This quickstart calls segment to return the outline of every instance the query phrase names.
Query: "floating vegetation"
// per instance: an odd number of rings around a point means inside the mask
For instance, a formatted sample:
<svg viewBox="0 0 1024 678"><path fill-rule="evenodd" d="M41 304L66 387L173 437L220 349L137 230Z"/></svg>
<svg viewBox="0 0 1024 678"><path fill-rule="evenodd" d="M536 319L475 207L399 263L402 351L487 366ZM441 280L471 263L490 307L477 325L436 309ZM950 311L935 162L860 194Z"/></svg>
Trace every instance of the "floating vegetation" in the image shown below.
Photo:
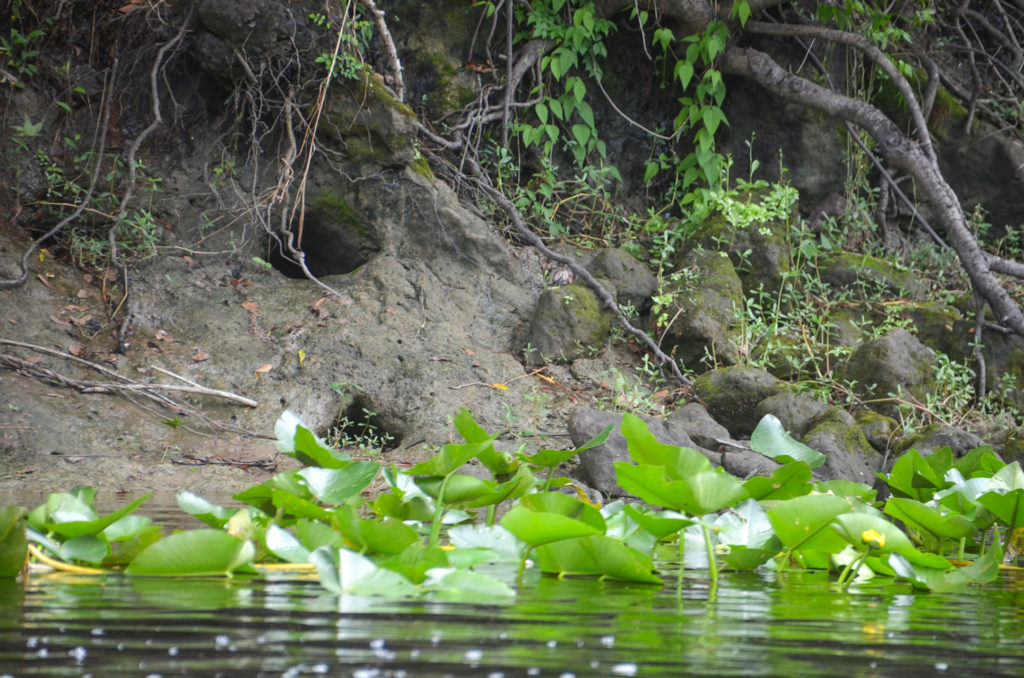
<svg viewBox="0 0 1024 678"><path fill-rule="evenodd" d="M1024 524L1024 473L1018 463L1005 464L988 446L955 460L947 447L926 458L910 450L883 476L892 496L883 503L862 483L813 480L812 471L825 457L791 438L774 417L767 416L754 432L751 448L784 464L767 477L737 478L710 463L700 451L659 443L640 418L626 413L620 426L632 460L614 462L620 488L641 500L595 506L554 472L564 462L606 441L612 427L575 450L541 450L533 455L502 453L466 409L454 419L463 442L445 445L431 458L406 470L373 461L352 460L312 433L289 411L275 425L279 450L305 464L234 495L243 508L224 508L184 490L175 496L182 510L208 526L169 534L134 512L151 496L147 494L102 517L94 508L95 489L85 487L53 494L38 508L0 507L0 576L13 577L23 572L30 555L52 567L82 573L122 573L127 576L203 577L252 575L267 567L314 571L327 591L406 596L433 593L455 598L511 598L526 569L535 568L548 575L596 577L661 586L658 562L705 570L713 583L721 570L814 569L833 571L840 589L861 578L887 577L909 581L916 588L942 592L994 580L1006 552L1014 552ZM380 478L388 489L369 497L369 487ZM493 576L499 570L518 573L515 582ZM491 477L468 472L473 461Z"/></svg>

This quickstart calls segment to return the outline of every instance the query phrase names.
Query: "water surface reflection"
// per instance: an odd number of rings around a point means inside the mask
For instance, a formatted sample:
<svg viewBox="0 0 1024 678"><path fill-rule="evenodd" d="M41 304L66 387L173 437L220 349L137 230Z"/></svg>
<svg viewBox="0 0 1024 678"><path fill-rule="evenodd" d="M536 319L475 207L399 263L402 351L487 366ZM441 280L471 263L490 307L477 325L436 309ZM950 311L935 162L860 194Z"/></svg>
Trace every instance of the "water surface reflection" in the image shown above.
<svg viewBox="0 0 1024 678"><path fill-rule="evenodd" d="M56 575L33 576L27 584L0 580L0 676L317 676L832 676L1024 676L1023 579L1008 574L996 585L948 595L916 594L903 585L864 587L850 594L836 592L823 575L795 573L781 576L726 574L715 592L700 577L687 575L679 588L673 582L662 588L578 579L534 578L511 604L382 599L328 594L313 580L281 575L257 580L174 580Z"/></svg>

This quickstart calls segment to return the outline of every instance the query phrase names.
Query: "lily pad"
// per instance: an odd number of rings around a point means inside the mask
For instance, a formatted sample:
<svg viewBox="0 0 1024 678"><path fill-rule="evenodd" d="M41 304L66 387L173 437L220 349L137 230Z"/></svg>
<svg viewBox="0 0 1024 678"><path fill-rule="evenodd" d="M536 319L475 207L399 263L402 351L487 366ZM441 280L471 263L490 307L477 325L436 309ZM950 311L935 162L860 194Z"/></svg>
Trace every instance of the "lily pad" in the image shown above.
<svg viewBox="0 0 1024 678"><path fill-rule="evenodd" d="M219 530L203 529L175 533L151 545L138 555L125 571L128 575L157 576L205 576L228 575L251 562L256 554L255 545Z"/></svg>
<svg viewBox="0 0 1024 678"><path fill-rule="evenodd" d="M830 495L808 495L783 501L768 510L768 517L776 534L784 545L791 550L804 549L838 553L846 547L847 541L831 527L833 520L841 514L850 512L853 506L851 500Z"/></svg>
<svg viewBox="0 0 1024 678"><path fill-rule="evenodd" d="M760 421L751 435L750 443L751 449L785 464L794 461L804 461L813 469L822 465L828 459L825 455L792 438L786 431L778 417L768 413Z"/></svg>
<svg viewBox="0 0 1024 678"><path fill-rule="evenodd" d="M20 573L26 561L28 543L25 532L24 520L28 514L25 508L14 506L2 506L0 510L0 577L14 577Z"/></svg>

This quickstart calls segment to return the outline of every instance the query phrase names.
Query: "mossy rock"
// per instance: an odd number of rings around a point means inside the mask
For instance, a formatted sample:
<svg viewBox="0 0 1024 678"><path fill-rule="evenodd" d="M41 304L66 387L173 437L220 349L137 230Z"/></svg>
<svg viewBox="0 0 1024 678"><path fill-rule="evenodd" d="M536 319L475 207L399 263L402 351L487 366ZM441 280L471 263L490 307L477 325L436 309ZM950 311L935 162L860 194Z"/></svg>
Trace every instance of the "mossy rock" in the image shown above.
<svg viewBox="0 0 1024 678"><path fill-rule="evenodd" d="M319 128L320 132L341 143L345 155L355 163L383 168L395 168L413 165L419 158L415 145L416 133L414 113L409 107L396 100L380 80L380 76L364 69L357 80L340 81L329 90Z"/></svg>
<svg viewBox="0 0 1024 678"><path fill-rule="evenodd" d="M828 456L823 468L829 471L830 477L847 479L872 484L873 474L881 469L882 457L870 444L850 414L832 406L819 418L803 438L804 444Z"/></svg>
<svg viewBox="0 0 1024 678"><path fill-rule="evenodd" d="M873 448L883 454L887 452L894 444L899 427L899 423L894 419L870 410L864 410L855 417L857 425Z"/></svg>
<svg viewBox="0 0 1024 678"><path fill-rule="evenodd" d="M862 343L855 349L839 372L840 379L853 383L854 390L859 396L871 400L871 409L890 416L896 416L899 404L887 398L902 392L924 403L935 388L935 370L938 364L934 352L925 346L906 330L897 328L876 339Z"/></svg>
<svg viewBox="0 0 1024 678"><path fill-rule="evenodd" d="M846 252L835 252L817 260L818 274L822 281L838 290L859 289L865 297L872 298L880 292L888 295L907 296L915 300L923 300L928 292L912 271L900 270L890 262L871 255Z"/></svg>
<svg viewBox="0 0 1024 678"><path fill-rule="evenodd" d="M1005 441L1000 456L1007 464L1017 462L1024 465L1024 436L1018 434L1010 437Z"/></svg>
<svg viewBox="0 0 1024 678"><path fill-rule="evenodd" d="M866 334L862 327L867 323L873 322L872 315L868 312L857 308L845 307L833 307L828 311L829 335L829 340L834 346L852 348L861 342Z"/></svg>
<svg viewBox="0 0 1024 678"><path fill-rule="evenodd" d="M531 320L524 350L528 364L535 366L549 362L566 363L598 351L607 339L613 314L603 308L591 289L584 284L576 283L567 286L545 290L539 298Z"/></svg>
<svg viewBox="0 0 1024 678"><path fill-rule="evenodd" d="M936 423L928 426L916 433L905 437L898 442L896 446L897 451L901 453L914 449L923 456L928 456L940 448L949 447L953 451L954 457L958 458L970 451L985 444L981 438L974 434L965 430L942 423Z"/></svg>
<svg viewBox="0 0 1024 678"><path fill-rule="evenodd" d="M915 335L922 343L936 351L952 356L957 352L961 339L954 330L963 317L959 310L952 306L934 301L908 303L900 309L900 315L910 320L912 325L916 331Z"/></svg>
<svg viewBox="0 0 1024 678"><path fill-rule="evenodd" d="M667 280L658 294L671 297L672 301L652 320L664 350L690 368L698 366L709 354L717 364L732 365L737 363L739 355L736 347L739 342L740 334L737 317L737 309L743 309L742 285L729 258L714 252L696 251L679 264L690 272L676 280Z"/></svg>
<svg viewBox="0 0 1024 678"><path fill-rule="evenodd" d="M728 429L732 437L747 437L753 431L760 419L758 415L758 404L765 399L780 392L785 388L785 384L766 371L742 366L733 366L712 370L698 377L694 382L693 388L713 418Z"/></svg>
<svg viewBox="0 0 1024 678"><path fill-rule="evenodd" d="M608 248L600 251L587 266L587 270L596 277L605 278L612 281L617 292L616 297L618 303L631 305L638 310L644 310L650 306L650 300L657 288L657 280L641 261L621 248Z"/></svg>
<svg viewBox="0 0 1024 678"><path fill-rule="evenodd" d="M751 351L750 360L758 364L778 378L786 380L796 380L807 373L808 369L813 370L815 356L810 355L808 347L803 338L781 333L766 335Z"/></svg>
<svg viewBox="0 0 1024 678"><path fill-rule="evenodd" d="M755 222L743 227L734 226L719 212L715 212L697 227L689 241L689 246L710 251L728 253L744 289L748 294L762 287L768 290L777 290L791 266L788 238L789 220L770 220L762 222ZM766 187L743 192L737 199L755 205L772 188ZM793 217L797 217L795 207Z"/></svg>
<svg viewBox="0 0 1024 678"><path fill-rule="evenodd" d="M438 120L470 104L477 98L479 76L473 69L492 69L496 66L486 63L486 57L482 52L485 40L475 41L480 20L486 10L484 6L457 0L441 0L427 4L416 0L396 0L387 7L389 17L402 17L400 22L389 21L398 52L401 56L407 93L406 99L424 118Z"/></svg>

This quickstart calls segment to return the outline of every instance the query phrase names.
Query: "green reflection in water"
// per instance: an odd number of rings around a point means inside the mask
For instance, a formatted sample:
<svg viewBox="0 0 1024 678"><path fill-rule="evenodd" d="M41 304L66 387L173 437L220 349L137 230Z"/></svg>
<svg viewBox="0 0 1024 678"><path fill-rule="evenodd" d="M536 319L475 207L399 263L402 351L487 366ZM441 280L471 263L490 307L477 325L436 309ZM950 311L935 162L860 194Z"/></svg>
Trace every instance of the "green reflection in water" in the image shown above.
<svg viewBox="0 0 1024 678"><path fill-rule="evenodd" d="M55 575L33 576L28 583L0 581L0 675L136 675L161 674L302 675L325 669L332 675L507 675L747 675L825 676L1024 675L1024 578L1005 574L996 584L955 594L922 594L902 585L861 585L842 593L821 573L725 573L716 588L696 575L687 575L677 595L674 580L663 588L586 579L529 578L511 604L457 604L431 599L399 601L327 594L316 582L283 575L257 579L200 579L184 582L160 579Z"/></svg>

